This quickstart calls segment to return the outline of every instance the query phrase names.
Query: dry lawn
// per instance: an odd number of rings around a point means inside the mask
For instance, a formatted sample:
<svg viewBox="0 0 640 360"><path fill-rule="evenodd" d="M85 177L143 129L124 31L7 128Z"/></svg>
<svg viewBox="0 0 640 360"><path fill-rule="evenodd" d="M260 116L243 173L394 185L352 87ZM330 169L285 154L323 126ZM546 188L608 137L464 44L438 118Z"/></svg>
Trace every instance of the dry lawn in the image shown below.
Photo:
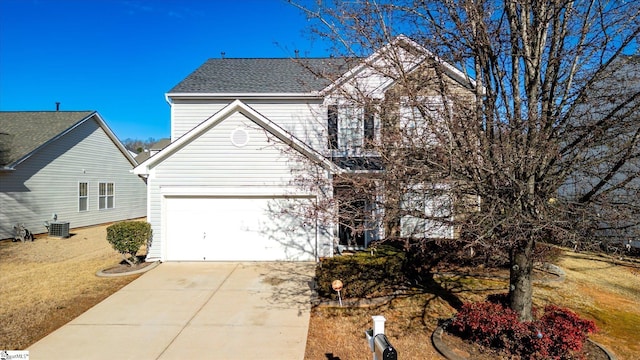
<svg viewBox="0 0 640 360"><path fill-rule="evenodd" d="M372 326L371 315L383 315L387 320L385 331L390 341L398 352L398 357L407 360L442 359L431 344L430 336L440 320L451 317L455 312L453 305L460 301L471 301L484 300L487 294L507 292L507 280L461 276L440 278L440 287L434 287L427 293L395 299L385 304L367 308L355 308L317 307L312 311L305 359L327 359L332 360L371 359L371 354L366 343L364 331ZM585 317L595 320L600 331L591 337L611 350L622 360L640 359L640 265L604 257L566 252L558 264L566 273L566 281L538 283L534 290L534 303L539 307L552 303L568 307Z"/></svg>
<svg viewBox="0 0 640 360"><path fill-rule="evenodd" d="M0 349L13 350L24 349L35 342L79 315L138 277L139 275L112 278L96 277L96 272L107 267L119 264L121 257L106 240L106 225L72 230L70 237L65 239L37 235L35 242L21 242L0 241Z"/></svg>
<svg viewBox="0 0 640 360"><path fill-rule="evenodd" d="M96 277L96 271L120 263L120 255L112 249L106 240L106 225L72 230L72 236L66 239L39 237L32 243L0 241L0 349L23 349L74 318L133 280L140 275L111 278ZM482 300L487 294L506 291L505 280L464 276L442 277L438 286L425 293L397 298L387 303L367 308L346 308L318 307L312 311L305 359L339 360L370 359L371 355L365 342L364 330L371 328L371 315L383 315L387 318L386 333L402 359L441 359L431 344L430 337L439 319L449 318L455 311L452 305L459 301ZM552 302L568 307L584 316L595 320L601 331L591 338L609 347L622 360L640 359L640 266L636 263L622 263L613 259L567 252L559 263L567 274L566 281L537 284L534 295L537 307Z"/></svg>

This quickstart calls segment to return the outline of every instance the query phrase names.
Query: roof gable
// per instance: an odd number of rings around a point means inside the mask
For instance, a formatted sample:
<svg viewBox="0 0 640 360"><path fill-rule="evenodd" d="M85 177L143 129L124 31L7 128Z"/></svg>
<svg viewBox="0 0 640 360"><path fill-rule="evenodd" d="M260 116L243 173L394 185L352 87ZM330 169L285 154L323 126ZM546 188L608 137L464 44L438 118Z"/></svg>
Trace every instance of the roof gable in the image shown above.
<svg viewBox="0 0 640 360"><path fill-rule="evenodd" d="M176 152L203 134L235 113L240 113L267 131L285 144L292 147L297 151L303 154L316 163L326 168L331 169L336 172L342 171L338 167L319 153L300 140L294 137L269 119L239 100L236 100L224 108L169 145L158 153L137 166L134 170L134 174L144 175L149 173L151 169L158 165L172 154Z"/></svg>
<svg viewBox="0 0 640 360"><path fill-rule="evenodd" d="M347 71L342 76L322 90L322 94L329 94L338 88L348 92L363 93L372 98L381 98L389 87L395 83L394 77L399 76L398 69L398 63L400 63L405 73L410 73L416 70L428 61L432 62L441 66L447 76L469 89L475 87L475 80L449 63L436 56L423 46L404 35L399 35L390 42Z"/></svg>
<svg viewBox="0 0 640 360"><path fill-rule="evenodd" d="M11 170L47 144L59 138L89 119L95 119L100 127L104 130L118 148L133 166L135 161L109 128L96 111L42 111L38 112L20 111L1 111L0 116L0 165L5 169Z"/></svg>

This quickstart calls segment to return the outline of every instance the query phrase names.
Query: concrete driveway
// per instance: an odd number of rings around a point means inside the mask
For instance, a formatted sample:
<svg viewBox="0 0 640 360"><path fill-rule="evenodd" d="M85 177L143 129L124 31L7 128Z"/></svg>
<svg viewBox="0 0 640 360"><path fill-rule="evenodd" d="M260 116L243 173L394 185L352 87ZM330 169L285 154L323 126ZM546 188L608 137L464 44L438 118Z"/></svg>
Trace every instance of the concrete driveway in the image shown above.
<svg viewBox="0 0 640 360"><path fill-rule="evenodd" d="M311 291L309 284L313 275L314 263L164 263L145 274L83 314L28 348L31 360L44 359L295 359L303 359L308 329Z"/></svg>

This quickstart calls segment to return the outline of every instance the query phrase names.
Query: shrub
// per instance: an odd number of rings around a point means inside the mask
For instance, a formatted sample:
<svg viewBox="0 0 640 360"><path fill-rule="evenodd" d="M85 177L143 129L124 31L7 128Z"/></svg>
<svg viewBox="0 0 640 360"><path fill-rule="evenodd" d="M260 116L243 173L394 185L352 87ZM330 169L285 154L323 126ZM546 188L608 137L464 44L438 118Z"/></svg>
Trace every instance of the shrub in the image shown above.
<svg viewBox="0 0 640 360"><path fill-rule="evenodd" d="M113 248L121 254L125 261L132 266L138 262L136 255L140 248L151 239L152 231L150 224L146 222L134 221L125 221L123 222L116 223L107 227L107 241L111 244Z"/></svg>
<svg viewBox="0 0 640 360"><path fill-rule="evenodd" d="M345 284L341 293L342 297L359 298L370 297L384 294L405 281L402 270L405 257L403 253L388 247L380 247L372 252L359 252L352 255L345 255L322 259L318 264L316 270L318 285L318 295L324 297L337 297L331 286L332 281L339 279Z"/></svg>
<svg viewBox="0 0 640 360"><path fill-rule="evenodd" d="M553 305L546 306L543 316L532 322L519 322L516 313L502 303L487 302L465 303L451 324L452 330L463 338L471 340L485 346L492 347L506 351L514 356L530 359L574 359L582 348L589 334L598 331L593 321L582 319L572 311Z"/></svg>
<svg viewBox="0 0 640 360"><path fill-rule="evenodd" d="M593 321L580 318L577 314L569 310L553 305L549 305L545 307L545 312L539 322L554 345L553 350L557 351L550 351L551 355L561 356L563 354L580 351L589 334L597 331L597 327Z"/></svg>

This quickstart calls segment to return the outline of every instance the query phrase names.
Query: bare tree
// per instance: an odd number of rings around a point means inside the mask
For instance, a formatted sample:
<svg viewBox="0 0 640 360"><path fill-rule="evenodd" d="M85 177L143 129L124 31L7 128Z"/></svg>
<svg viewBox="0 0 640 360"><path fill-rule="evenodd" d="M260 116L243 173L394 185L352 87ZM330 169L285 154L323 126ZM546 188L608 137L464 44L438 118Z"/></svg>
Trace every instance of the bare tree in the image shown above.
<svg viewBox="0 0 640 360"><path fill-rule="evenodd" d="M378 214L384 223L386 237L402 234L402 219L421 219L435 227L454 226L454 242L465 241L468 247L498 248L510 254L510 304L523 320L531 320L533 253L537 241L592 241L603 234L614 235L638 230L638 199L640 151L640 64L637 57L640 28L640 1L571 1L563 0L529 1L377 0L304 2L292 1L311 21L311 34L332 40L334 57L365 58L403 34L428 50L428 54L402 44L379 54L386 59L370 63L372 71L394 80L394 86L379 97L373 99L364 82L352 81L347 91L336 89L340 96L375 110L381 134L367 144L378 157L367 157L379 170L355 176L353 170L342 178L360 197L369 192L385 213ZM369 217L372 210L361 206L351 214L338 215L356 234L368 231L366 221L356 221L363 208ZM359 160L351 159L351 169L368 168ZM407 67L407 59L421 59L420 67ZM432 211L426 213L424 204L406 206L413 202L430 202ZM465 75L455 77L447 64L452 64ZM335 204L327 204L326 209L335 209Z"/></svg>
<svg viewBox="0 0 640 360"><path fill-rule="evenodd" d="M129 150L134 152L139 153L145 150L148 150L151 146L157 142L157 140L151 137L146 140L128 138L122 141L123 145Z"/></svg>

